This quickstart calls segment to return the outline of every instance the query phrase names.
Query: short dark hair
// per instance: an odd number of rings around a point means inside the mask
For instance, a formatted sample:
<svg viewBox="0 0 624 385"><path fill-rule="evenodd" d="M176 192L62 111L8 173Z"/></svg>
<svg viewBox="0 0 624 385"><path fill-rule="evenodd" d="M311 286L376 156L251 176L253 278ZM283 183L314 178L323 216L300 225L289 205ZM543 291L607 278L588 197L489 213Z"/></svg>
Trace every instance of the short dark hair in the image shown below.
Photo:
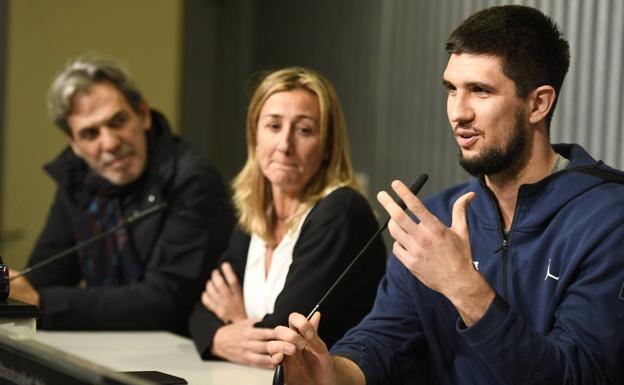
<svg viewBox="0 0 624 385"><path fill-rule="evenodd" d="M139 113L144 99L138 88L134 85L125 69L119 64L109 59L95 56L84 56L70 61L55 78L48 93L48 101L50 114L55 124L67 134L72 135L67 120L72 108L72 98L78 92L83 92L88 90L96 83L108 82L117 88L125 98L129 105L135 112Z"/></svg>
<svg viewBox="0 0 624 385"><path fill-rule="evenodd" d="M534 89L543 85L550 85L555 89L557 98L546 119L547 127L550 125L560 90L569 67L570 56L569 45L553 20L535 8L517 5L489 7L472 15L453 31L446 42L446 49L449 54L480 54L501 57L503 73L515 83L518 97L524 98Z"/></svg>

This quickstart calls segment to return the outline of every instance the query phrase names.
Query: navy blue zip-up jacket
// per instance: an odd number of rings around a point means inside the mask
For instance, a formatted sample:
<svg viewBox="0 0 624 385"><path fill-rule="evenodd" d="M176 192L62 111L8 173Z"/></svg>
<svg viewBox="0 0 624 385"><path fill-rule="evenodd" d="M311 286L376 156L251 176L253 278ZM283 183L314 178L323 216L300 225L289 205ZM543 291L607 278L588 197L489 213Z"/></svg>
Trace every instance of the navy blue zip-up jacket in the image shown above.
<svg viewBox="0 0 624 385"><path fill-rule="evenodd" d="M375 304L370 314L333 347L332 353L348 357L358 364L365 374L367 385L408 383L415 384L624 384L624 185L610 182L574 170L598 164L579 145L554 145L555 150L571 161L567 169L551 175L537 183L521 186L511 228L505 241L495 198L482 180L477 178L424 200L429 210L450 227L452 206L458 197L472 190L477 195L468 208L467 215L473 260L479 271L509 306L493 303L481 319L469 328L464 326L454 306L442 295L427 288L394 257L390 258L386 275L380 284Z"/></svg>

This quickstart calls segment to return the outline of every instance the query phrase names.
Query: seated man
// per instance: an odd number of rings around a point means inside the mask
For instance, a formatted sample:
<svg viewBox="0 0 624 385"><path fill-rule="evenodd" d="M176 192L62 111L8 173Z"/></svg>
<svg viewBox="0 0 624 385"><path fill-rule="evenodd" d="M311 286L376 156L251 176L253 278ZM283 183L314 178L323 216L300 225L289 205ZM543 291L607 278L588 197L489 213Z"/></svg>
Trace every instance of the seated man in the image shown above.
<svg viewBox="0 0 624 385"><path fill-rule="evenodd" d="M287 383L296 384L618 384L624 384L624 255L624 175L592 158L581 146L573 144L550 144L549 125L569 63L569 46L553 22L536 9L520 6L491 7L472 15L450 35L446 47L450 55L442 81L447 90L447 113L460 154L460 164L476 178L449 189L422 202L397 180L391 185L416 218L400 209L384 191L377 196L391 216L388 228L396 243L371 313L332 348L331 356L316 332L319 321L318 313L309 323L301 314L291 314L288 327L275 328L277 340L267 343L274 365L283 361Z"/></svg>
<svg viewBox="0 0 624 385"><path fill-rule="evenodd" d="M233 223L233 214L227 190L220 176L182 141L172 136L168 123L160 113L150 109L147 102L118 65L102 59L90 58L73 61L56 77L50 89L49 102L54 122L66 135L70 146L44 168L59 185L44 228L28 261L31 266L115 226L135 212L166 202L165 208L67 256L32 271L27 275L12 282L10 297L38 305L44 311L37 326L46 329L165 329L186 334L187 319L191 306L198 298L209 273L226 245Z"/></svg>

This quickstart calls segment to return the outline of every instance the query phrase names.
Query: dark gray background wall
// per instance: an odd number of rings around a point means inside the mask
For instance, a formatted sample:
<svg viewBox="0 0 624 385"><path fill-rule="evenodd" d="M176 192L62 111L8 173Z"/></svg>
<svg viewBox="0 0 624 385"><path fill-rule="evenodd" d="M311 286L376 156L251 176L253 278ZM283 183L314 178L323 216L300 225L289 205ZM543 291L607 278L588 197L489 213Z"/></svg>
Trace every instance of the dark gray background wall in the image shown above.
<svg viewBox="0 0 624 385"><path fill-rule="evenodd" d="M244 121L251 83L259 71L290 65L301 65L315 68L332 80L343 102L348 121L350 138L356 165L365 170L375 166L367 150L375 139L372 127L376 119L374 107L378 83L371 78L377 71L377 63L373 59L379 50L379 26L375 21L380 9L378 2L352 0L334 1L325 0L310 2L278 0L255 1L245 0L225 1L187 0L184 72L184 103L182 109L185 137L203 149L229 180L243 165L245 157Z"/></svg>
<svg viewBox="0 0 624 385"><path fill-rule="evenodd" d="M44 75L39 66L56 67L75 50L103 46L112 56L131 58L133 74L155 73L142 86L162 88L164 94L181 105L182 134L211 159L229 181L240 168L245 158L244 121L251 78L261 69L295 64L316 68L333 81L345 109L356 171L366 177L370 199L379 189L386 189L393 178L412 180L423 171L432 176L423 193L433 192L467 178L457 164L456 146L450 134L445 112L445 93L440 81L447 58L443 48L447 36L462 19L480 8L511 2L507 0L183 0L176 2L150 2L151 9L137 2L100 6L108 10L145 8L150 32L152 40L135 31L134 38L154 44L150 50L130 42L120 49L109 47L110 34L81 35L61 49L47 41L66 43L63 33L81 24L63 23L57 31L47 13L60 12L63 17L80 20L80 10L98 8L78 0L39 3L34 0L0 0L0 143L4 149L0 167L4 206L0 208L9 229L27 228L26 238L4 254L25 257L47 208L52 186L33 183L47 180L40 171L40 165L52 155L38 151L27 166L22 158L11 166L7 155L33 143L25 132L48 124L42 104L29 103L31 97L42 98L51 72ZM624 1L617 0L522 0L512 2L536 6L552 16L559 24L571 43L572 63L551 128L553 141L580 142L596 157L624 169L624 135L620 129L624 108ZM20 91L26 82L33 87L8 99L4 97L14 83ZM167 82L178 74L177 60L181 63L182 96L178 97L177 82ZM157 9L183 9L183 22L177 13L162 15ZM8 125L6 113L25 118ZM155 106L171 104L166 97L160 97ZM182 58L178 58L178 42L183 42ZM37 17L49 22L40 30ZM0 240L5 241L8 233L0 231ZM149 59L151 54L159 55L161 61ZM183 25L183 34L179 39L178 26ZM169 36L176 44L164 44ZM14 72L7 78L4 73L12 68ZM50 154L58 150L49 144ZM15 55L7 58L8 49Z"/></svg>
<svg viewBox="0 0 624 385"><path fill-rule="evenodd" d="M536 0L532 1L454 0L318 0L314 1L294 0L187 0L185 72L183 116L187 123L183 134L203 148L229 180L245 161L244 120L249 82L254 72L262 69L296 64L312 67L322 72L334 83L345 110L356 171L367 176L369 197L396 178L412 180L423 171L432 176L424 192L432 193L468 177L457 164L457 148L451 136L445 110L446 94L440 82L447 60L444 44L448 34L469 14L488 6L512 3L531 5L541 9L558 23L570 42L572 53L571 69L563 89L551 129L553 142L579 142L595 156L621 169L624 165L624 136L620 127L624 105L624 69L623 36L624 2L617 0Z"/></svg>

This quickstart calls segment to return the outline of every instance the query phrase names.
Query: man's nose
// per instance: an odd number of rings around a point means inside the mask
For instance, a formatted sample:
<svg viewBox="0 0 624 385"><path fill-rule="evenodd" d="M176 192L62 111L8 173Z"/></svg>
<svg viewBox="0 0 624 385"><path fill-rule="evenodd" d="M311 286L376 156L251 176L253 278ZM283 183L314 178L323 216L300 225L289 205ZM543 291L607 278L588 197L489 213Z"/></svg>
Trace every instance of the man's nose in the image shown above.
<svg viewBox="0 0 624 385"><path fill-rule="evenodd" d="M107 152L114 152L119 146L121 142L118 134L112 130L106 128L102 128L100 134L102 149Z"/></svg>
<svg viewBox="0 0 624 385"><path fill-rule="evenodd" d="M449 95L447 103L447 111L448 117L451 122L458 123L464 123L472 121L474 118L474 111L470 103L468 93L458 92L454 95Z"/></svg>

